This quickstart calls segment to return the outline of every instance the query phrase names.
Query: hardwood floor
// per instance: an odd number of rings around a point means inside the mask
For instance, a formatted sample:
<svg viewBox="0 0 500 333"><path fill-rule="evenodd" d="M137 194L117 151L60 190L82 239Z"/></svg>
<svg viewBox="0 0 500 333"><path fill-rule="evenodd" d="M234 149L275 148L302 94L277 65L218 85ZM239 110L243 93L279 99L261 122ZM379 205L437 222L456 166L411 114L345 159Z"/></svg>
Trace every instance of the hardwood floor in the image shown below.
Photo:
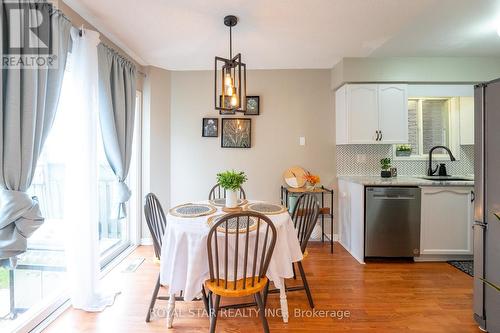
<svg viewBox="0 0 500 333"><path fill-rule="evenodd" d="M287 293L291 319L287 325L278 317L268 317L271 332L454 332L480 332L472 318L472 278L445 263L432 263L378 262L360 265L336 242L333 256L329 251L328 245L314 244L309 247L309 255L304 264L315 302L317 310L337 311L336 315L350 315L344 318L320 317L300 317L298 312L310 310L305 293L301 291ZM165 318L153 318L150 323L143 322L158 272L158 265L154 263L152 247L139 247L133 254L104 279L108 287L119 288L121 292L113 306L100 313L90 313L69 309L43 332L207 332L209 324L207 317L196 317L197 311L203 312L202 302L177 302L176 307L179 317L175 319L173 329L167 331ZM256 313L247 310L244 317L230 318L234 313L228 313L228 317L218 319L217 332L261 332L261 324ZM133 273L122 273L122 268L134 257L146 257L146 261ZM279 298L277 294L270 294L267 309L279 309ZM157 301L156 306L160 315L165 313L166 301ZM163 287L160 293L166 293ZM304 313L310 316L311 312Z"/></svg>

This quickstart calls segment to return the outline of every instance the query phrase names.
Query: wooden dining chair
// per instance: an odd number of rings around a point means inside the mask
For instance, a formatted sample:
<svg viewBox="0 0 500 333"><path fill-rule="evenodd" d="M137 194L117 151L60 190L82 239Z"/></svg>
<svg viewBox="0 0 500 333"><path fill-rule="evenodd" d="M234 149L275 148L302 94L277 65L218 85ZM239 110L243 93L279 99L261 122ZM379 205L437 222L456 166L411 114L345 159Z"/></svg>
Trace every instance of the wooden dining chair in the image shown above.
<svg viewBox="0 0 500 333"><path fill-rule="evenodd" d="M311 193L303 193L299 197L295 206L292 212L292 218L297 234L303 256L302 260L306 259L308 255L307 246L320 212L320 207L317 199L315 195ZM287 292L292 291L305 290L310 307L314 309L314 303L310 289L302 263L302 261L296 262L298 263L293 263L294 278L295 280L295 264L298 266L299 271L303 285L300 286L288 287L285 288ZM279 289L268 290L269 286L267 286L264 292L265 298L265 304L267 301L267 293L278 293Z"/></svg>
<svg viewBox="0 0 500 333"><path fill-rule="evenodd" d="M152 237L155 256L160 261L161 253L162 240L166 227L166 217L159 201L155 194L150 193L145 196L144 212L147 224ZM146 322L150 322L150 316L155 304L156 300L169 300L169 296L157 296L160 288L160 276L159 273L152 296L146 317Z"/></svg>
<svg viewBox="0 0 500 333"><path fill-rule="evenodd" d="M222 188L219 184L215 184L217 185L213 186L209 193L209 200L219 199L227 197L226 196L226 189ZM246 194L243 188L241 186L239 189L239 198L242 199L246 199Z"/></svg>
<svg viewBox="0 0 500 333"><path fill-rule="evenodd" d="M265 308L261 294L268 282L266 274L276 242L277 233L274 225L269 218L262 214L253 212L242 212L240 213L228 214L224 216L214 224L208 234L207 245L209 272L210 279L204 282L203 291L208 290L208 299L210 319L210 333L215 332L217 318L221 297L236 298L253 295L265 333L270 331L265 314Z"/></svg>

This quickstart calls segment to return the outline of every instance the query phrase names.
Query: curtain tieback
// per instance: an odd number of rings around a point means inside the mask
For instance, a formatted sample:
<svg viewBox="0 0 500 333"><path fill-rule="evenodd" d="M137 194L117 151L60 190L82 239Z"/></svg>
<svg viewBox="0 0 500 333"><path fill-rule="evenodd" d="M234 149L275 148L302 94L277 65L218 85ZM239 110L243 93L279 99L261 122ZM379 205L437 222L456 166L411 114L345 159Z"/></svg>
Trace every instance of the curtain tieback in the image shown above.
<svg viewBox="0 0 500 333"><path fill-rule="evenodd" d="M119 205L118 210L118 219L121 219L126 217L127 216L126 211L126 203L130 199L131 195L131 192L127 185L123 180L119 180L116 189L117 201Z"/></svg>
<svg viewBox="0 0 500 333"><path fill-rule="evenodd" d="M44 220L39 207L37 197L30 197L26 192L11 190L0 190L0 202L2 202L0 209L0 258L9 258L20 254L26 251L27 243L27 239L43 224Z"/></svg>

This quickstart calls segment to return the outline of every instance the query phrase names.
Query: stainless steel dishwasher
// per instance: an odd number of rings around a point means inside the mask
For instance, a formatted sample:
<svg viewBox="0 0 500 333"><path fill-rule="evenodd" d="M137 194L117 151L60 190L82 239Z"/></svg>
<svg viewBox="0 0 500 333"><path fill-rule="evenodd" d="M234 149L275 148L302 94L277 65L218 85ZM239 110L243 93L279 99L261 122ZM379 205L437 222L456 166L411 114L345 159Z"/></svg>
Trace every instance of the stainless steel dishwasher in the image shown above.
<svg viewBox="0 0 500 333"><path fill-rule="evenodd" d="M420 188L416 187L366 187L365 194L366 198L365 221L365 257L413 257L419 255L420 243L420 225L421 199Z"/></svg>

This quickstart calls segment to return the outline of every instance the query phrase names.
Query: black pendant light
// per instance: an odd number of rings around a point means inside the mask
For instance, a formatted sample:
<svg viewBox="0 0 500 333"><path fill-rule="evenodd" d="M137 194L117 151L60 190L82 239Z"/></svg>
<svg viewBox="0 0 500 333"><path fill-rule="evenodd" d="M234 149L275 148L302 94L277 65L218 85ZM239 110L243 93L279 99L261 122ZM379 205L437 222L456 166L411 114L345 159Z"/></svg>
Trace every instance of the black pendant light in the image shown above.
<svg viewBox="0 0 500 333"><path fill-rule="evenodd" d="M215 71L214 75L215 83L215 94L214 98L215 108L223 113L246 112L246 64L242 63L241 58L241 54L239 53L233 57L232 50L232 27L236 26L238 21L237 17L233 15L229 15L224 18L224 24L229 27L229 58L215 56Z"/></svg>

